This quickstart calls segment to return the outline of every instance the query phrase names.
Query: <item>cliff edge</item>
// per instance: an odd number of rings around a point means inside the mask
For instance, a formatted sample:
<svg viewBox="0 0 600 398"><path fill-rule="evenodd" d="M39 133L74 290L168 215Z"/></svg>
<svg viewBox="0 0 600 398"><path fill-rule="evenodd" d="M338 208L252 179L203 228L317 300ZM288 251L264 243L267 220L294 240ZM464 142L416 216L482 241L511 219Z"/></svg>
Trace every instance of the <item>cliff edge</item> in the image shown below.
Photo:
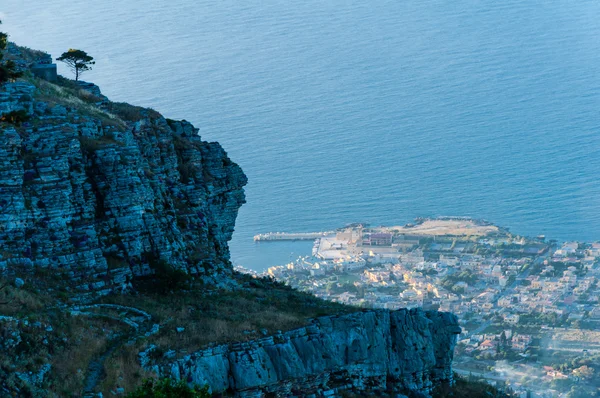
<svg viewBox="0 0 600 398"><path fill-rule="evenodd" d="M243 397L263 397L269 394L283 397L312 395L317 396L338 396L343 390L358 393L374 392L391 394L406 393L430 394L434 385L453 383L452 362L453 352L460 329L457 318L453 314L428 311L403 309L398 311L372 310L340 316L327 316L314 319L309 326L247 342L222 345L196 352L172 363L153 366L149 358L155 348L151 346L141 354L142 365L160 375L185 380L194 384L209 385L213 393L232 391Z"/></svg>
<svg viewBox="0 0 600 398"><path fill-rule="evenodd" d="M54 84L26 73L23 77L0 86L0 353L0 395L41 397L123 395L134 389L144 377L171 377L192 384L208 385L213 393L249 397L278 396L338 396L345 392L353 394L418 394L428 397L434 385L453 384L452 357L459 328L455 315L417 310L365 310L327 302L271 280L236 274L231 267L228 248L239 207L244 203L245 175L218 143L204 142L190 122L167 119L154 110L109 101L94 84L70 81L59 76ZM7 49L12 59L25 70L38 53L12 45ZM186 282L177 286L171 282L181 279Z"/></svg>
<svg viewBox="0 0 600 398"><path fill-rule="evenodd" d="M31 76L0 87L0 116L20 115L16 123L2 123L0 132L0 269L16 273L50 273L64 283L63 287L83 292L90 290L105 293L124 286L137 278L164 270L165 266L214 282L220 274L230 272L228 242L231 238L238 209L244 202L245 175L218 143L203 141L194 127L189 122L168 120L156 111L108 101L96 86L60 79L56 85ZM14 53L19 53L19 47L12 47Z"/></svg>

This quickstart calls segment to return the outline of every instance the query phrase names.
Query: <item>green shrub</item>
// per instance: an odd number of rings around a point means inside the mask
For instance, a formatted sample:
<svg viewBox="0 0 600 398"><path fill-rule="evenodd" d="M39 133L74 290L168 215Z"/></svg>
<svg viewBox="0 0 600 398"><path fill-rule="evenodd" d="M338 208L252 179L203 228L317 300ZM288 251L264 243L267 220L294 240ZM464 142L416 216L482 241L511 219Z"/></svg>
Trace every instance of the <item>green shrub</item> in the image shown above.
<svg viewBox="0 0 600 398"><path fill-rule="evenodd" d="M159 380L151 379L146 379L135 391L128 394L126 398L207 398L212 395L208 392L208 386L201 387L199 386L190 387L183 381L174 381L168 378L164 378Z"/></svg>
<svg viewBox="0 0 600 398"><path fill-rule="evenodd" d="M24 110L19 110L17 111L12 111L3 115L0 117L0 121L15 125L20 125L24 122L25 122L29 121L30 117L26 111Z"/></svg>
<svg viewBox="0 0 600 398"><path fill-rule="evenodd" d="M108 105L108 110L113 114L119 117L123 120L128 121L135 122L147 117L154 119L160 117L160 114L156 111L152 109L135 106L125 103L113 102Z"/></svg>
<svg viewBox="0 0 600 398"><path fill-rule="evenodd" d="M195 170L195 166L191 163L186 163L180 164L179 163L178 168L180 175L180 179L181 183L186 184L187 184L193 179Z"/></svg>
<svg viewBox="0 0 600 398"><path fill-rule="evenodd" d="M474 377L466 378L459 376L455 372L455 384L451 386L447 384L441 385L435 388L432 394L432 398L461 398L465 397L474 398L513 398L516 396L510 391L503 391L489 384L483 380L478 380Z"/></svg>
<svg viewBox="0 0 600 398"><path fill-rule="evenodd" d="M141 256L150 266L154 270L154 274L143 278L138 278L137 287L144 291L163 294L184 289L188 287L192 279L191 276L184 271L176 268L164 260L154 253L146 252Z"/></svg>
<svg viewBox="0 0 600 398"><path fill-rule="evenodd" d="M3 61L4 57L4 51L8 44L8 36L5 32L0 32L0 86L7 82L15 79L22 76L23 72L18 70L16 64L11 60ZM0 20L0 24L2 23Z"/></svg>
<svg viewBox="0 0 600 398"><path fill-rule="evenodd" d="M172 266L165 261L159 261L154 266L156 279L157 279L155 287L157 291L166 293L167 292L180 290L188 287L191 278L192 277L185 272Z"/></svg>
<svg viewBox="0 0 600 398"><path fill-rule="evenodd" d="M129 266L129 265L126 260L118 256L109 254L104 256L105 257L108 267L109 270L116 269L125 268Z"/></svg>
<svg viewBox="0 0 600 398"><path fill-rule="evenodd" d="M80 144L83 151L90 153L94 152L101 149L105 148L110 145L117 145L122 146L123 144L117 141L111 136L107 135L97 138L92 138L83 136L79 137Z"/></svg>

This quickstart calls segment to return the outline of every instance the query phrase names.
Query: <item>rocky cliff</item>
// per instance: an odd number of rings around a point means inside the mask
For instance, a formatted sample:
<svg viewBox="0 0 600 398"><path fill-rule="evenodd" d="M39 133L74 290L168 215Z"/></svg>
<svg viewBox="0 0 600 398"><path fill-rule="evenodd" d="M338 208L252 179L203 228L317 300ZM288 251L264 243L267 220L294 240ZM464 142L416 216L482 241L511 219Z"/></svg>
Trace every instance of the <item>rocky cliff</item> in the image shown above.
<svg viewBox="0 0 600 398"><path fill-rule="evenodd" d="M418 310L366 311L325 302L274 282L232 273L228 247L239 207L244 203L245 175L217 143L204 142L190 122L165 119L157 111L109 101L95 85L59 78L56 85L26 74L22 79L0 86L0 337L0 394L15 396L90 396L101 391L119 396L135 388L143 375L169 376L193 384L208 384L213 392L249 396L336 396L345 390L360 394L371 392L429 394L434 384L452 383L452 354L459 328L455 315ZM195 278L176 296L153 290L124 294L132 284L153 274L154 285L180 271ZM11 56L26 69L27 50L11 46ZM209 341L244 340L250 341L217 345L200 350ZM270 335L279 328L291 330ZM212 336L207 342L197 334ZM223 290L223 281L233 282Z"/></svg>
<svg viewBox="0 0 600 398"><path fill-rule="evenodd" d="M227 242L231 238L238 209L244 201L243 187L247 181L241 169L229 159L219 143L204 142L189 122L168 120L153 110L112 103L102 96L95 86L76 86L63 78L63 86L49 84L34 77L0 87L0 116L20 115L17 122L0 124L0 269L16 272L40 272L60 276L66 287L81 290L108 291L140 276L149 274L167 264L211 282L220 271L229 271L229 254Z"/></svg>
<svg viewBox="0 0 600 398"><path fill-rule="evenodd" d="M213 392L235 391L242 397L262 397L268 394L279 396L337 396L341 391L348 390L356 393L377 392L397 393L408 392L430 394L433 384L452 383L452 366L453 350L460 330L456 316L451 314L428 311L403 309L398 311L374 310L339 316L329 316L317 318L308 326L250 342L222 345L197 352L172 363L155 364L149 359L152 355L153 345L140 355L143 366L159 374L201 385L208 384Z"/></svg>

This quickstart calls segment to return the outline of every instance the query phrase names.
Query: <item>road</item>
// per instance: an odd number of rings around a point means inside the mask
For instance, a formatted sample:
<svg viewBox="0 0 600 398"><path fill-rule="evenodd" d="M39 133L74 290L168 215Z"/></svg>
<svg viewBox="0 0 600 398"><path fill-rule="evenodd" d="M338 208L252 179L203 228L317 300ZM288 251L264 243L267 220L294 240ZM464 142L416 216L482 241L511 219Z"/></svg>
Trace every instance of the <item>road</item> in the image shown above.
<svg viewBox="0 0 600 398"><path fill-rule="evenodd" d="M479 372L467 370L459 369L455 367L453 367L453 371L462 376L467 376L474 375L472 376L483 378L487 380L492 380L505 382L508 378L506 376L498 375L493 372Z"/></svg>
<svg viewBox="0 0 600 398"><path fill-rule="evenodd" d="M537 257L529 267L515 279L515 281L496 296L493 302L494 306L496 305L499 299L513 293L514 289L518 286L520 282L526 279L529 275L532 269L541 264L549 257L550 251L544 255ZM467 338L481 333L493 323L493 320L488 320L475 329L465 336Z"/></svg>

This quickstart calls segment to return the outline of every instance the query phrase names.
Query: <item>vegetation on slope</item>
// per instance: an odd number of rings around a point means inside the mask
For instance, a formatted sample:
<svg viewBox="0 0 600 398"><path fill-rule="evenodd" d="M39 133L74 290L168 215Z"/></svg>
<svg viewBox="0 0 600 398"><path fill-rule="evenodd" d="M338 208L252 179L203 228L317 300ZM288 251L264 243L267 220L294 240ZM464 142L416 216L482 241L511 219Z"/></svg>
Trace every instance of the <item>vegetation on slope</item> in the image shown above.
<svg viewBox="0 0 600 398"><path fill-rule="evenodd" d="M152 292L134 295L113 295L103 298L100 302L128 306L134 306L151 314L155 322L161 325L158 333L138 341L135 345L127 346L106 361L105 369L107 376L102 386L107 389L112 388L120 380L128 380L127 388L130 389L146 375L140 367L137 354L151 344L157 347L152 353L153 359L160 361L175 352L178 357L212 345L236 341L246 341L273 334L278 330L288 330L306 325L309 319L324 315L349 313L360 309L322 300L307 293L303 293L269 279L256 279L247 275L237 274L236 279L240 286L234 289L208 289L197 286L171 294Z"/></svg>
<svg viewBox="0 0 600 398"><path fill-rule="evenodd" d="M134 391L128 394L126 398L167 398L171 397L184 398L207 398L211 396L207 387L190 387L183 381L176 382L171 379L165 378L160 380L150 379L146 379L141 386Z"/></svg>
<svg viewBox="0 0 600 398"><path fill-rule="evenodd" d="M509 391L503 391L488 383L484 380L480 380L469 378L465 378L460 376L455 373L455 384L451 386L447 385L441 385L435 388L432 395L433 398L505 398L512 398L515 396Z"/></svg>
<svg viewBox="0 0 600 398"><path fill-rule="evenodd" d="M7 354L0 363L0 386L11 385L24 396L30 393L36 396L36 390L29 391L16 373L36 372L46 364L52 365L38 391L47 390L48 396L57 397L81 396L91 384L96 384L93 389L107 394L118 391L131 392L146 378L153 376L141 369L138 354L152 344L157 346L153 353L153 360L161 361L167 352L179 357L213 344L250 340L281 330L287 330L306 325L310 319L318 316L353 312L359 309L322 300L268 279L255 279L248 275L234 274L234 285L227 288L209 288L192 282L182 291L141 291L107 296L85 306L78 304L73 296L52 287L50 278L31 278L20 288L15 287L12 280L0 294L0 302L9 302L0 306L0 313L20 321L0 320L0 335L6 338L18 335L12 346L6 348ZM95 362L101 364L96 380L90 376ZM159 325L157 333L146 336L155 323ZM136 311L147 312L151 317L145 320ZM138 325L137 330L128 323L133 321ZM10 281L0 281L0 286Z"/></svg>

